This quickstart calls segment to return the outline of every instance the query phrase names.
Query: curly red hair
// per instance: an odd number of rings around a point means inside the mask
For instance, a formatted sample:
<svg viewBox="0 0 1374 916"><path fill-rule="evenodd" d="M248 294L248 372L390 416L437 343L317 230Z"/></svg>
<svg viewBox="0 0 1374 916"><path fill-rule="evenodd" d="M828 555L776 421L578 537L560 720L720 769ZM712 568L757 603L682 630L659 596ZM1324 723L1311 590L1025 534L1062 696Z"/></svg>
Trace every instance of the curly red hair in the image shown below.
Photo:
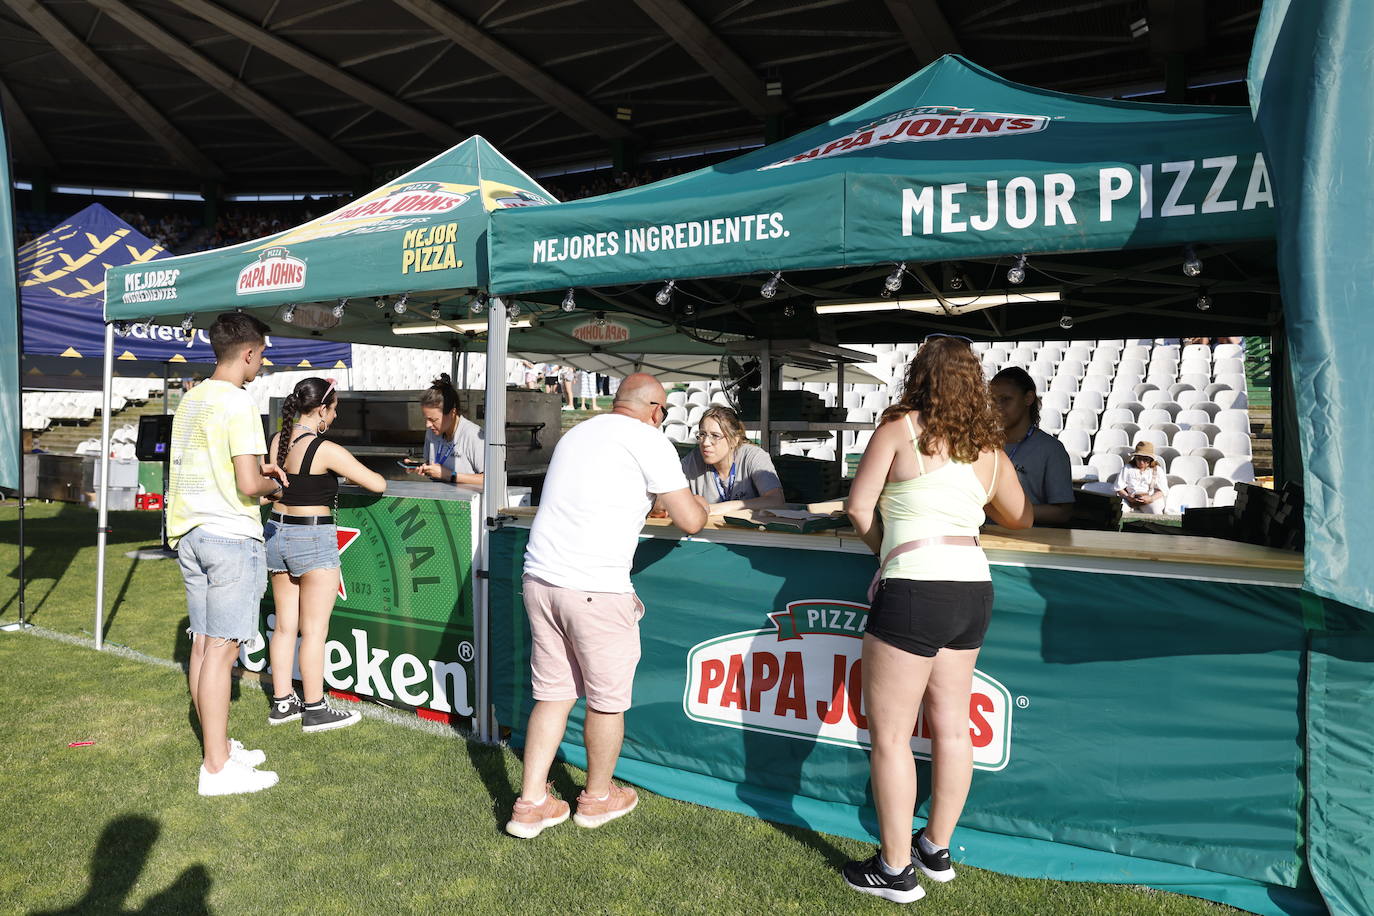
<svg viewBox="0 0 1374 916"><path fill-rule="evenodd" d="M1001 420L991 400L980 362L966 341L942 336L923 343L908 368L901 398L882 414L881 423L891 422L912 411L920 411L922 427L918 445L924 454L934 455L944 446L952 460L971 464L984 451L1001 447L1005 438Z"/></svg>

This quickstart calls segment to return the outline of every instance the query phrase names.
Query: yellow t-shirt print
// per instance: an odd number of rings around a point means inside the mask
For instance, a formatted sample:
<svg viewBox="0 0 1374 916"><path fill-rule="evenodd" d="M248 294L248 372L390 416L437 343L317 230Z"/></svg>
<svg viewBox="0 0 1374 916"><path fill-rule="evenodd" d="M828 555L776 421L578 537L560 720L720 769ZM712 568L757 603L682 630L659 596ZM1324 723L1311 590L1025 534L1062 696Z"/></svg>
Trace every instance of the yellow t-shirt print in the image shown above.
<svg viewBox="0 0 1374 916"><path fill-rule="evenodd" d="M262 539L263 535L258 500L245 497L238 491L232 458L238 455L265 455L266 444L260 417L248 392L227 382L211 379L199 384L182 398L175 415L172 435L167 518L168 539L174 546L179 538L198 526L220 536Z"/></svg>

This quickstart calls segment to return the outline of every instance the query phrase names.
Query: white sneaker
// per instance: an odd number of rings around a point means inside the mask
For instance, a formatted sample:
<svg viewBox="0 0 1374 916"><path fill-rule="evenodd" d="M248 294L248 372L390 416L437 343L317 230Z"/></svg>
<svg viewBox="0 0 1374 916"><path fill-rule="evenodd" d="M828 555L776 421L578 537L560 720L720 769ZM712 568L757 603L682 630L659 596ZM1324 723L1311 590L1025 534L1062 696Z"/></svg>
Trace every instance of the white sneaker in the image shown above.
<svg viewBox="0 0 1374 916"><path fill-rule="evenodd" d="M269 788L278 782L277 772L256 770L243 764L230 759L218 773L209 773L202 764L199 775L199 794L203 796L214 796L251 793Z"/></svg>
<svg viewBox="0 0 1374 916"><path fill-rule="evenodd" d="M257 749L247 750L241 741L234 739L229 739L230 752L229 759L254 769L265 762L266 758L265 750Z"/></svg>

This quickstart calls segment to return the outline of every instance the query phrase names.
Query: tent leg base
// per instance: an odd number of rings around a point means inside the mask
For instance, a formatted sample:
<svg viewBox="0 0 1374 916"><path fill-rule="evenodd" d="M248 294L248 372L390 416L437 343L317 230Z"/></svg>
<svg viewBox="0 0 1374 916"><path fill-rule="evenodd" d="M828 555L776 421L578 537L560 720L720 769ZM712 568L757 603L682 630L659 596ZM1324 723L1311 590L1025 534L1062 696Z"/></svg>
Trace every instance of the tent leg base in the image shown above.
<svg viewBox="0 0 1374 916"><path fill-rule="evenodd" d="M5 625L0 625L0 632L16 632L34 628L33 624L26 622L13 622Z"/></svg>

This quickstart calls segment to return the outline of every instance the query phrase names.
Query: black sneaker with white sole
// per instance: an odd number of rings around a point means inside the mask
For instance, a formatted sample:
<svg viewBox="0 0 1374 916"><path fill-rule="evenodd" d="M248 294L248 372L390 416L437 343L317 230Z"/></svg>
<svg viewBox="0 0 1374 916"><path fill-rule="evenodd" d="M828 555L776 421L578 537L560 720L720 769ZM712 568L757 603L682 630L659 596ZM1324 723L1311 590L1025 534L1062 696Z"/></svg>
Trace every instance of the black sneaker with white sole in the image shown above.
<svg viewBox="0 0 1374 916"><path fill-rule="evenodd" d="M289 695L283 698L271 697L268 724L271 725L278 725L296 721L302 718L302 702L293 690Z"/></svg>
<svg viewBox="0 0 1374 916"><path fill-rule="evenodd" d="M912 851L913 863L928 877L935 881L943 883L953 880L955 875L948 848L939 849L932 853L928 853L923 850L920 841L924 834L924 828L920 828L912 837Z"/></svg>
<svg viewBox="0 0 1374 916"><path fill-rule="evenodd" d="M883 898L896 903L910 903L925 897L925 892L918 882L915 867L911 864L896 875L889 875L881 866L879 854L866 860L849 862L841 869L845 883L854 890Z"/></svg>
<svg viewBox="0 0 1374 916"><path fill-rule="evenodd" d="M355 710L348 711L336 710L330 706L322 699L318 704L307 704L302 707L302 731L307 732L323 731L347 727L356 724L361 718L361 713Z"/></svg>

